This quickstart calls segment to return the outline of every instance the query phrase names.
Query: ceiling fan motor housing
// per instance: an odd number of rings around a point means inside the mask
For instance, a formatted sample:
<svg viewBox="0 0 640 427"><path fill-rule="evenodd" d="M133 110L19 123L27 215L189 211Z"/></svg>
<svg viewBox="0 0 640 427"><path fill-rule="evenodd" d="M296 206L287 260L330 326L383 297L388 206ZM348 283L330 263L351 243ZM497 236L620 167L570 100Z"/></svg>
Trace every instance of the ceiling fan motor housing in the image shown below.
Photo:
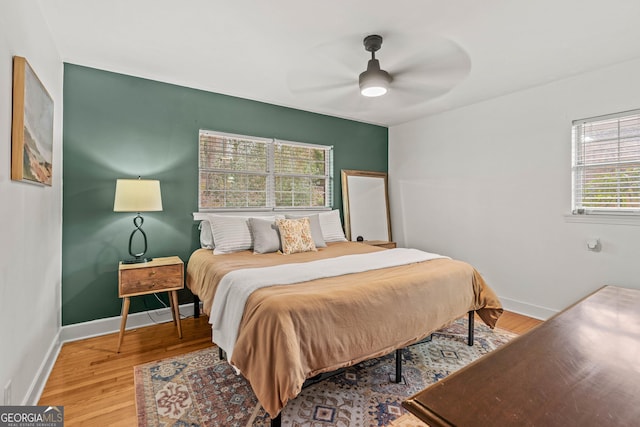
<svg viewBox="0 0 640 427"><path fill-rule="evenodd" d="M383 39L380 35L370 35L366 37L362 40L366 50L370 52L374 52L378 51L381 47Z"/></svg>
<svg viewBox="0 0 640 427"><path fill-rule="evenodd" d="M361 73L359 77L359 82L361 86L364 80L371 80L373 79L378 80L382 80L388 83L391 81L391 77L385 70L381 70L379 62L377 59L369 59L367 66L367 70Z"/></svg>

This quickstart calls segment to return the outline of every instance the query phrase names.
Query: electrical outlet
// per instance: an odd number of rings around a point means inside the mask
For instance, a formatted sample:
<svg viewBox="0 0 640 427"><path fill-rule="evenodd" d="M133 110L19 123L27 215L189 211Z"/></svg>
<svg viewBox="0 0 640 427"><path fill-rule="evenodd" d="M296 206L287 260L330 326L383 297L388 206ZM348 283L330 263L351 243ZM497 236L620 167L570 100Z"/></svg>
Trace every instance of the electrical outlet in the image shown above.
<svg viewBox="0 0 640 427"><path fill-rule="evenodd" d="M6 406L10 406L11 404L11 392L12 382L10 379L5 386L4 389L4 405Z"/></svg>

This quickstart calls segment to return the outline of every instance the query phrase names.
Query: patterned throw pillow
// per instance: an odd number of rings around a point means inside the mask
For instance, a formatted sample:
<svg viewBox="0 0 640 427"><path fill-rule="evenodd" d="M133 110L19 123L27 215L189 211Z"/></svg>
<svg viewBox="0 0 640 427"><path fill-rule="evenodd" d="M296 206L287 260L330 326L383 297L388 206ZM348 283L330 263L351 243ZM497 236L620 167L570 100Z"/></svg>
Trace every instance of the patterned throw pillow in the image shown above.
<svg viewBox="0 0 640 427"><path fill-rule="evenodd" d="M313 251L317 251L311 232L309 219L305 217L306 218L294 219L280 219L276 220L276 223L280 232L282 248L282 253L286 255L295 253Z"/></svg>
<svg viewBox="0 0 640 427"><path fill-rule="evenodd" d="M320 223L318 214L308 215L293 215L287 214L284 218L291 219L299 219L305 217L309 217L311 233L316 248L322 248L327 247L323 236L322 229Z"/></svg>

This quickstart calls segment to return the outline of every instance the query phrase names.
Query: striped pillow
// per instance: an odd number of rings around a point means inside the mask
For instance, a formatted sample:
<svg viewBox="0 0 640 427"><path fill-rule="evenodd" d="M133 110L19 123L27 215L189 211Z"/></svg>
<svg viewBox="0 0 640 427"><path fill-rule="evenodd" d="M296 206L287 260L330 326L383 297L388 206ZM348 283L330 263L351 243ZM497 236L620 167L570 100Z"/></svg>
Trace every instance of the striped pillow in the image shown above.
<svg viewBox="0 0 640 427"><path fill-rule="evenodd" d="M318 215L320 224L325 242L347 241L343 230L339 210L333 210L329 212L323 212Z"/></svg>
<svg viewBox="0 0 640 427"><path fill-rule="evenodd" d="M210 215L208 218L210 224L213 237L214 247L214 255L231 253L250 249L254 246L248 221L249 217L242 216ZM259 218L267 220L275 221L275 216L267 216Z"/></svg>

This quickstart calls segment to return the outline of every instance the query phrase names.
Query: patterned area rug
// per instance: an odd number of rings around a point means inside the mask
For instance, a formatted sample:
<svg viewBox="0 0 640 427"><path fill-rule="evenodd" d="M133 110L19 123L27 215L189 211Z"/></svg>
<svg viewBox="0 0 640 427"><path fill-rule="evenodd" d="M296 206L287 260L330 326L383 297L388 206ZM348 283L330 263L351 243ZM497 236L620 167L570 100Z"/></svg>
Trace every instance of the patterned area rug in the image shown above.
<svg viewBox="0 0 640 427"><path fill-rule="evenodd" d="M297 398L289 402L283 411L282 426L387 426L407 412L400 406L403 400L505 343L516 335L497 329L493 331L476 321L474 347L466 346L467 322L461 319L432 335L432 341L411 346L403 350L403 377L401 383L395 384L395 353L350 367L340 374L304 389ZM184 355L134 367L138 426L212 427L217 426L270 426L270 418L258 403L249 385L242 376L237 376L227 363L218 359L217 346Z"/></svg>

